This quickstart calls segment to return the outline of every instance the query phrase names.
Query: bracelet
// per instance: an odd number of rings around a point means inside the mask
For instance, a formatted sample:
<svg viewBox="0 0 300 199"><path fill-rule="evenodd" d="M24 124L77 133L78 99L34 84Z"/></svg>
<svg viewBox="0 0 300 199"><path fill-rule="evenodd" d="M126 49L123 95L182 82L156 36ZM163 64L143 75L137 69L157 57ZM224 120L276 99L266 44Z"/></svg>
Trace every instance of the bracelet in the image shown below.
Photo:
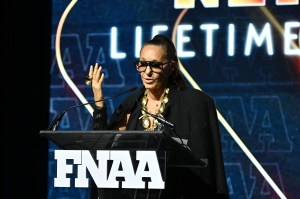
<svg viewBox="0 0 300 199"><path fill-rule="evenodd" d="M96 110L102 110L105 106L106 108L106 104L102 105L104 106L98 106L96 105L94 106Z"/></svg>

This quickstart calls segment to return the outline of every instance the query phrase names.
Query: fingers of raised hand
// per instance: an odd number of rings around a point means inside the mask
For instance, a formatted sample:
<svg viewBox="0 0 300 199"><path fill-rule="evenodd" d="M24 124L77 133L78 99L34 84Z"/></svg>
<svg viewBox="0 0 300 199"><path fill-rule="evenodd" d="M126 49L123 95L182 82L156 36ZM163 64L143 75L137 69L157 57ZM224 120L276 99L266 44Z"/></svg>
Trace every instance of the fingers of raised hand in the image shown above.
<svg viewBox="0 0 300 199"><path fill-rule="evenodd" d="M93 75L94 66L92 65L91 64L89 71L88 77L91 79L92 79Z"/></svg>
<svg viewBox="0 0 300 199"><path fill-rule="evenodd" d="M92 84L93 74L94 67L95 66L91 65L89 70L89 74L88 75L84 77L84 82L85 80L86 85L90 86Z"/></svg>
<svg viewBox="0 0 300 199"><path fill-rule="evenodd" d="M102 68L100 65L99 67L94 69L93 78L95 78L98 82L101 77L101 74Z"/></svg>
<svg viewBox="0 0 300 199"><path fill-rule="evenodd" d="M100 84L98 83L102 84L104 78L104 74L100 71L102 71L102 66L99 66L97 62L94 67L92 64L90 67L88 76L85 77L84 80L87 85L90 85L94 83L95 84Z"/></svg>
<svg viewBox="0 0 300 199"><path fill-rule="evenodd" d="M95 86L100 84L101 85L104 79L104 74L102 72L102 66L99 66L97 62L95 65L96 66L91 65L89 71L89 73L88 77L92 85L93 84Z"/></svg>

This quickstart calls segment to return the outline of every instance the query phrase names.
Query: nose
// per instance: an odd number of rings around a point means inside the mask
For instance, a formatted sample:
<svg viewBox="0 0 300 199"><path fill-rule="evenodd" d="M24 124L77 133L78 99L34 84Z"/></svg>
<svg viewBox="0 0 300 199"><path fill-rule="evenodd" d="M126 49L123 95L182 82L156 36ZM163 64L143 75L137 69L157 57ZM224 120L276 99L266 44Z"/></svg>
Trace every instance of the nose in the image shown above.
<svg viewBox="0 0 300 199"><path fill-rule="evenodd" d="M152 73L152 69L149 64L148 62L147 65L145 72L147 74L151 74Z"/></svg>

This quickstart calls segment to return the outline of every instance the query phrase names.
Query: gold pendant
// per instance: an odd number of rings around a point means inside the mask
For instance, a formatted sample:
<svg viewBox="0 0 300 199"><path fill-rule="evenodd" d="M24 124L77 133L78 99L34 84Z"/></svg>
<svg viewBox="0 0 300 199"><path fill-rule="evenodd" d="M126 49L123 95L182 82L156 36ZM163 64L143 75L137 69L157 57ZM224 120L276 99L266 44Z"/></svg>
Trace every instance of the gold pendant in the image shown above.
<svg viewBox="0 0 300 199"><path fill-rule="evenodd" d="M146 114L147 107L146 106L148 101L147 94L148 90L146 89L144 93L144 95L142 99L142 108L141 113L142 111L142 116L139 117L139 119L142 119L142 124L145 129L145 131L152 131L156 130L159 125L159 122L155 119L153 117L153 123L151 127L150 115ZM162 114L163 113L165 108L165 104L167 104L169 100L167 95L169 92L169 88L166 88L164 92L164 96L161 103L160 104L159 108L154 112L156 112L155 115L157 115L161 117L163 117Z"/></svg>
<svg viewBox="0 0 300 199"><path fill-rule="evenodd" d="M149 129L150 124L150 120L148 116L144 116L142 120L143 127L147 129L148 127Z"/></svg>

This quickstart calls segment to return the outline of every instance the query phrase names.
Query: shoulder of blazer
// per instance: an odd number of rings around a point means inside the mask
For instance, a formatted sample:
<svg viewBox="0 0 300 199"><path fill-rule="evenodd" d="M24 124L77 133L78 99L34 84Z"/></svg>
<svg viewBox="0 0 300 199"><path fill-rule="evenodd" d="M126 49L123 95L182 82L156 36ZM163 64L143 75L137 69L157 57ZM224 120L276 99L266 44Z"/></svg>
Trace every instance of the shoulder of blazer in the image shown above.
<svg viewBox="0 0 300 199"><path fill-rule="evenodd" d="M180 94L180 95L188 100L190 99L192 101L202 101L208 103L210 103L214 101L212 97L206 93L204 91L193 88L187 87L185 88L180 90L178 94Z"/></svg>

